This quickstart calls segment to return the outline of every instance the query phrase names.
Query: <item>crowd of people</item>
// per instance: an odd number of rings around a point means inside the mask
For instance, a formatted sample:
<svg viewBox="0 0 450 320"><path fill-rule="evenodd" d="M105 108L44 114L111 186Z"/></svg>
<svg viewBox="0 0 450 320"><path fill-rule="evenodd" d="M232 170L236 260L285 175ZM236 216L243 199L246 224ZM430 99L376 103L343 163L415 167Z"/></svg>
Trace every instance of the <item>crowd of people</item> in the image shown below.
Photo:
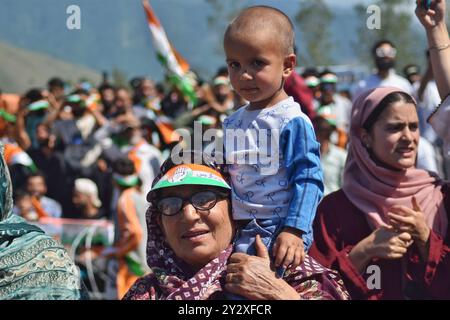
<svg viewBox="0 0 450 320"><path fill-rule="evenodd" d="M263 6L247 8L234 19L225 32L224 43L227 66L219 68L211 81L204 81L192 72L186 75L198 98L193 102L176 84L158 83L147 77L132 78L127 87L117 87L105 80L97 86L85 81L71 86L58 77L49 80L46 88L32 88L15 101L0 96L0 132L5 166L1 168L2 183L0 237L0 268L7 256L16 252L8 227L12 224L21 231L13 233L18 239L46 237L35 226L44 218L107 220L115 224L113 245L80 251L75 262L82 267L90 260L105 259L114 276L108 298L147 299L450 299L450 250L448 184L444 181L450 176L448 131L445 114L437 118L435 110L450 92L450 42L445 25L445 1L434 1L433 10L417 9L416 14L427 32L429 42L427 70L422 74L418 65L410 64L403 69L404 77L395 71L397 48L394 41L383 39L373 45L372 55L375 68L373 74L353 84L352 90L338 91L339 77L332 69L307 68L297 73L292 22L281 11ZM186 151L181 163L175 161L173 150L178 146L192 145L178 129L194 134L199 123L203 132L213 128L223 140L223 163L205 152L205 143L198 150ZM15 296L11 290L0 289L0 298L86 298L83 280L63 292L64 284L55 283L47 296L39 293L38 286ZM70 270L62 281L73 281L77 273L63 248L58 248L58 256ZM281 157L275 173L265 174L264 156ZM381 269L379 285L369 286L367 268L374 265ZM230 140L227 131L245 130L242 141ZM239 162L240 157L247 161L255 152L259 155L255 163ZM273 141L268 150L261 150L262 140ZM271 134L263 139L260 134L267 131Z"/></svg>

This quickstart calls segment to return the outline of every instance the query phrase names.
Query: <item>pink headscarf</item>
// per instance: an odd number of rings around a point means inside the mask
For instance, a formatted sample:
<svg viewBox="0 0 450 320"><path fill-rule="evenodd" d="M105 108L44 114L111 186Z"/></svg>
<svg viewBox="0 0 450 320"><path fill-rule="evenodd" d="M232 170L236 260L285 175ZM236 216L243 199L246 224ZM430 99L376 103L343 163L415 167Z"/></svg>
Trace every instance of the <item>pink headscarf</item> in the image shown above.
<svg viewBox="0 0 450 320"><path fill-rule="evenodd" d="M402 205L412 208L412 198L414 195L424 215L428 226L442 237L446 235L448 221L441 190L443 182L436 176L424 170L413 168L401 171L395 171L377 165L370 157L361 140L361 129L369 116L386 96L394 92L401 92L398 88L383 87L369 90L361 94L353 103L349 142L350 141L348 156L344 172L344 181L343 190L351 202L365 214L370 226L375 229L381 226L386 226L388 221L387 214L392 205Z"/></svg>

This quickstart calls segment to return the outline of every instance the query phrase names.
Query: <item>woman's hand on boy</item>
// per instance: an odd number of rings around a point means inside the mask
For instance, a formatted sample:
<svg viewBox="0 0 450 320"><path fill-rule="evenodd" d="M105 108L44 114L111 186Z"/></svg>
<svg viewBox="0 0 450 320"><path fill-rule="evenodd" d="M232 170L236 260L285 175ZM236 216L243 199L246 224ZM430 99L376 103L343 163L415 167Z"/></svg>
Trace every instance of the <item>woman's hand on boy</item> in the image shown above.
<svg viewBox="0 0 450 320"><path fill-rule="evenodd" d="M271 261L268 250L258 234L255 240L256 256L239 253L235 253L231 255L227 269L226 281L225 288L228 292L239 295L252 300L298 300L299 296L295 289L282 279L276 277L275 273L271 267Z"/></svg>
<svg viewBox="0 0 450 320"><path fill-rule="evenodd" d="M289 227L285 227L281 233L278 236L274 244L272 249L274 258L274 263L276 267L282 266L286 268L290 266L294 268L302 264L305 258L305 254L303 241L301 236L302 232L294 228Z"/></svg>

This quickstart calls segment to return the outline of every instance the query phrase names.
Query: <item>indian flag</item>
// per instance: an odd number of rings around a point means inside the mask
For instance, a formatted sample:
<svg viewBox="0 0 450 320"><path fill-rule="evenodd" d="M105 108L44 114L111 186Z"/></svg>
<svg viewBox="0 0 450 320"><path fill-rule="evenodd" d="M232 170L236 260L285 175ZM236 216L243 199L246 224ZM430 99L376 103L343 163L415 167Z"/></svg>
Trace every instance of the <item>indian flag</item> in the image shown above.
<svg viewBox="0 0 450 320"><path fill-rule="evenodd" d="M154 46L156 50L158 59L167 70L169 74L169 80L180 89L183 94L193 103L195 103L197 99L195 92L189 78L185 76L189 69L189 65L186 61L174 48L169 41L163 28L159 20L147 0L143 0L144 9L146 13L148 25L151 32Z"/></svg>
<svg viewBox="0 0 450 320"><path fill-rule="evenodd" d="M23 149L18 146L14 144L9 143L5 143L4 146L4 157L7 164L7 165L11 166L12 165L19 164L29 168L32 172L36 172L37 168L35 164L29 155L23 151Z"/></svg>

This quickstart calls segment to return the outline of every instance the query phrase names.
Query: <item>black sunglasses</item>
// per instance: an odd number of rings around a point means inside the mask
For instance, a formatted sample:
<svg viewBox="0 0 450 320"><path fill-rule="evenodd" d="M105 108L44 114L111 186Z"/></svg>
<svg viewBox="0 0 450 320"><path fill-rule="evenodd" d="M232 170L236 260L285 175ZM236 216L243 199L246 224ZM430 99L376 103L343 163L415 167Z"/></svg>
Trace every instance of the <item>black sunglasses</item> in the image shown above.
<svg viewBox="0 0 450 320"><path fill-rule="evenodd" d="M228 197L230 193L223 191L224 192L208 190L194 193L190 197L186 198L181 197L177 196L173 196L165 197L155 202L155 206L162 215L169 216L173 216L180 212L186 202L188 202L196 209L201 212L206 212L214 207L217 203L220 200Z"/></svg>

